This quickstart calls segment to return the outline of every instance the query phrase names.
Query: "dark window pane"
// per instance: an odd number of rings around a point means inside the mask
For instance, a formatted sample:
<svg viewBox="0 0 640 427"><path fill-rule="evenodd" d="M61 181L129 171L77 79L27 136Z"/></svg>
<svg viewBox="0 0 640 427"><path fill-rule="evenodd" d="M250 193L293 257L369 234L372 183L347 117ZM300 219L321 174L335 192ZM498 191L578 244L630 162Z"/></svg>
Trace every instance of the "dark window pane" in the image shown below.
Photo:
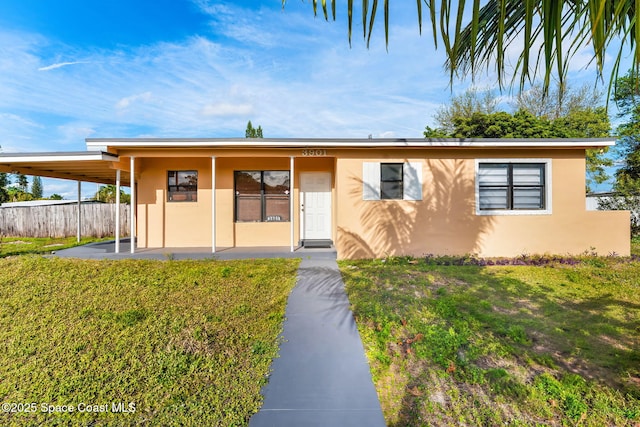
<svg viewBox="0 0 640 427"><path fill-rule="evenodd" d="M265 221L270 222L285 222L289 221L290 211L289 196L265 196Z"/></svg>
<svg viewBox="0 0 640 427"><path fill-rule="evenodd" d="M240 171L235 173L235 178L236 194L261 194L261 172L257 171L245 172L247 171Z"/></svg>
<svg viewBox="0 0 640 427"><path fill-rule="evenodd" d="M237 217L236 220L239 222L260 222L262 217L261 200L261 196L238 196L237 199L236 213Z"/></svg>
<svg viewBox="0 0 640 427"><path fill-rule="evenodd" d="M290 221L290 195L290 171L235 171L236 222L281 222Z"/></svg>
<svg viewBox="0 0 640 427"><path fill-rule="evenodd" d="M402 181L403 177L403 167L402 163L392 163L386 164L382 163L380 171L381 173L381 181Z"/></svg>
<svg viewBox="0 0 640 427"><path fill-rule="evenodd" d="M178 202L183 201L188 201L192 202L197 201L197 189L198 171L168 171L167 176L167 191L168 201Z"/></svg>
<svg viewBox="0 0 640 427"><path fill-rule="evenodd" d="M288 194L289 190L289 171L265 171L263 174L264 184L264 188L265 194Z"/></svg>
<svg viewBox="0 0 640 427"><path fill-rule="evenodd" d="M185 188L192 188L197 186L197 171L177 171L177 186Z"/></svg>
<svg viewBox="0 0 640 427"><path fill-rule="evenodd" d="M381 199L403 199L403 189L402 182L381 182Z"/></svg>

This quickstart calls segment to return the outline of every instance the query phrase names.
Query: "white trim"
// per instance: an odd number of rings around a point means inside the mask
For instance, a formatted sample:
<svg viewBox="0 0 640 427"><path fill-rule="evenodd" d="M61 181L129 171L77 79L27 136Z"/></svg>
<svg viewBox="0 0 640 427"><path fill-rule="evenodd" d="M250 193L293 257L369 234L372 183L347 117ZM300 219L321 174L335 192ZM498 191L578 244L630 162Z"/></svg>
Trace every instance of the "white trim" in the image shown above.
<svg viewBox="0 0 640 427"><path fill-rule="evenodd" d="M381 171L380 162L368 162L364 161L362 165L362 200L373 201L381 200Z"/></svg>
<svg viewBox="0 0 640 427"><path fill-rule="evenodd" d="M403 163L403 200L421 201L423 198L423 188L424 190L423 180L422 161L414 161L408 160ZM412 176L412 171L416 175Z"/></svg>
<svg viewBox="0 0 640 427"><path fill-rule="evenodd" d="M119 159L117 155L109 153L90 153L60 154L59 155L52 152L51 154L46 154L42 153L35 155L31 155L28 153L24 153L13 155L0 155L0 164L9 163L18 163L25 162L34 163L53 162L76 161L118 161Z"/></svg>
<svg viewBox="0 0 640 427"><path fill-rule="evenodd" d="M212 231L211 235L212 241L212 253L216 253L216 157L212 155L211 159L212 163L211 182L212 189L211 190L211 208L212 212L211 223Z"/></svg>
<svg viewBox="0 0 640 427"><path fill-rule="evenodd" d="M120 217L119 213L121 200L120 199L121 174L121 169L116 169L116 201L115 224L115 253L118 254L120 253Z"/></svg>
<svg viewBox="0 0 640 427"><path fill-rule="evenodd" d="M311 175L324 175L328 176L329 188L329 192L331 196L329 200L328 218L329 222L327 229L327 235L322 238L331 239L334 219L333 216L333 197L331 188L332 184L333 175L331 171L313 171L309 172L300 172L299 197L300 226L299 229L300 240L303 241L307 239L307 235L305 229L305 217L306 213L304 205L306 202L307 191L303 187L303 177Z"/></svg>
<svg viewBox="0 0 640 427"><path fill-rule="evenodd" d="M294 253L294 192L294 161L295 157L290 155L290 195L289 193L290 199L290 251Z"/></svg>
<svg viewBox="0 0 640 427"><path fill-rule="evenodd" d="M421 138L375 139L279 139L264 138L260 140L259 148L307 148L311 147L354 148L382 148L386 147L397 148L403 147L408 148L450 147L471 148L485 147L506 148L558 148L573 147L577 148L614 146L616 139L451 139L427 139ZM87 148L98 148L104 150L107 146L118 147L160 148L189 147L222 148L244 148L257 149L255 140L244 138L187 138L183 139L165 138L113 139L95 139L87 138L86 142Z"/></svg>
<svg viewBox="0 0 640 427"><path fill-rule="evenodd" d="M131 156L130 159L130 250L131 254L135 254L135 210L136 203L135 192L135 157Z"/></svg>
<svg viewBox="0 0 640 427"><path fill-rule="evenodd" d="M552 193L553 189L552 174L552 158L475 158L474 182L475 192L475 214L481 216L488 216L492 215L499 216L512 216L535 215L552 215ZM478 177L480 163L501 163L505 164L514 163L545 163L545 209L541 210L480 210L479 182Z"/></svg>
<svg viewBox="0 0 640 427"><path fill-rule="evenodd" d="M81 240L81 220L82 222L81 215L81 186L82 182L81 181L77 181L77 196L78 194L77 203L77 242L79 243Z"/></svg>

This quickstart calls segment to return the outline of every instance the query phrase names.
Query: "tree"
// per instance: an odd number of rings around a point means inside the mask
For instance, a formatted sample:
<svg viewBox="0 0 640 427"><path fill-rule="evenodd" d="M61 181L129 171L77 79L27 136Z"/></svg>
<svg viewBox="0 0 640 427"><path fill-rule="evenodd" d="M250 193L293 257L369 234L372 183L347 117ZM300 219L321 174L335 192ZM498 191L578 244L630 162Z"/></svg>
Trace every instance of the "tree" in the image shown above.
<svg viewBox="0 0 640 427"><path fill-rule="evenodd" d="M51 200L63 200L63 196L60 195L56 193L54 193L48 198Z"/></svg>
<svg viewBox="0 0 640 427"><path fill-rule="evenodd" d="M441 137L470 138L593 138L609 136L610 128L610 123L605 107L588 104L590 97L581 97L585 103L577 102L578 98L569 98L571 108L559 108L551 98L547 99L551 106L542 105L537 111L553 111L552 118L545 115L537 116L522 108L512 114L504 111L489 113L476 111L469 115L463 114L452 115L453 130L447 131L443 128L432 129L427 127L423 135L428 138ZM612 165L612 161L605 156L606 150L587 150L586 156L587 172L587 191L594 184L601 183L609 179L604 167Z"/></svg>
<svg viewBox="0 0 640 427"><path fill-rule="evenodd" d="M7 191L6 189L11 182L10 181L9 175L6 173L0 173L0 204L5 202L9 200L9 196Z"/></svg>
<svg viewBox="0 0 640 427"><path fill-rule="evenodd" d="M445 66L449 69L451 82L459 74L475 76L481 70L495 69L500 87L504 87L506 72L513 72L511 83L518 83L521 89L542 75L544 93L550 88L552 80L557 80L563 91L570 59L585 46L591 46L598 74L602 75L605 57L616 45L612 40L619 40L618 49L614 54L616 58L609 80L610 86L617 80L621 56L631 51L633 59L632 79L636 79L640 65L640 28L635 27L640 21L640 11L636 11L636 2L624 0L486 0L481 8L480 0L468 1L425 1L436 49L440 43L444 47L447 58ZM363 36L369 45L378 9L376 1L361 0ZM336 19L336 0L322 1L322 9L325 19L329 19L328 9L330 4L332 19ZM386 45L389 45L389 0L384 1L384 24ZM349 43L352 37L354 2L350 0L347 4ZM515 61L509 61L505 54L506 48L518 42L519 58ZM423 1L416 0L418 30L422 33ZM317 15L318 0L312 0L313 10Z"/></svg>
<svg viewBox="0 0 640 427"><path fill-rule="evenodd" d="M116 203L116 185L107 185L105 186L101 186L98 191L95 195L95 200L102 202L109 203ZM130 195L125 193L121 188L120 191L120 199L121 203L130 203Z"/></svg>
<svg viewBox="0 0 640 427"><path fill-rule="evenodd" d="M519 93L514 104L517 109L527 111L537 117L544 117L550 119L556 119L560 117L569 115L573 111L600 105L602 104L602 93L594 88L586 84L578 88L567 86L562 90L557 86L548 90L545 97L545 91L542 85L538 84L525 91Z"/></svg>
<svg viewBox="0 0 640 427"><path fill-rule="evenodd" d="M8 187L7 190L8 196L8 200L14 202L25 201L29 201L34 199L32 194L21 189L17 187Z"/></svg>
<svg viewBox="0 0 640 427"><path fill-rule="evenodd" d="M263 138L263 132L261 126L258 126L258 128L254 128L250 120L249 119L245 133L245 137L248 138Z"/></svg>
<svg viewBox="0 0 640 427"><path fill-rule="evenodd" d="M640 90L629 73L618 80L614 94L613 99L619 110L618 117L626 119L626 121L617 127L617 132L620 138L618 149L620 156L624 162L623 166L616 172L616 181L614 189L619 192L640 194Z"/></svg>
<svg viewBox="0 0 640 427"><path fill-rule="evenodd" d="M31 192L31 193L35 199L41 199L43 196L43 187L41 179L39 176L34 176L32 181Z"/></svg>
<svg viewBox="0 0 640 427"><path fill-rule="evenodd" d="M466 116L470 116L474 113L481 113L490 114L496 111L496 107L498 102L496 98L491 91L480 91L476 89L466 90L462 95L453 97L450 104L441 106L436 113L434 117L440 129L446 133L450 133L455 129L454 121L456 117Z"/></svg>
<svg viewBox="0 0 640 427"><path fill-rule="evenodd" d="M18 188L24 192L28 192L28 178L24 174L20 173L18 174L17 175L17 180Z"/></svg>

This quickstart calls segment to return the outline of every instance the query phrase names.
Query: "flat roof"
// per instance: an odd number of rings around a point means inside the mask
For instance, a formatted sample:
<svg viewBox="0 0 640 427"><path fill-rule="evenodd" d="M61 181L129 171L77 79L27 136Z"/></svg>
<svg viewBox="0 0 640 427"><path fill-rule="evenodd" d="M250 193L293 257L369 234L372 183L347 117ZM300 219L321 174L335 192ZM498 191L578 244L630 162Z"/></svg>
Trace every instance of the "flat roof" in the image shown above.
<svg viewBox="0 0 640 427"><path fill-rule="evenodd" d="M112 165L120 160L118 155L101 151L82 151L80 152L44 152L22 153L0 153L0 172L15 173L61 179L108 184L115 184L116 170ZM128 186L130 181L127 173L121 173L121 185Z"/></svg>
<svg viewBox="0 0 640 427"><path fill-rule="evenodd" d="M214 148L218 147L233 148L256 148L256 144L265 148L302 148L321 147L344 148L431 148L544 148L589 148L613 146L615 142L615 138L577 138L569 139L551 138L547 139L535 138L530 139L520 138L504 139L488 138L359 138L252 138L86 138L87 148L106 150L106 147L149 148Z"/></svg>
<svg viewBox="0 0 640 427"><path fill-rule="evenodd" d="M464 139L445 138L441 139L407 138L271 138L256 139L238 138L87 138L86 143L88 151L74 152L4 153L0 153L0 172L4 172L106 184L115 184L116 170L114 163L121 161L117 154L107 152L108 147L121 148L163 148L167 149L176 148L237 148L244 149L267 148L344 148L355 149L378 148L456 148L464 149L481 148L595 148L615 145L615 138L579 139ZM130 186L128 167L121 164L121 185Z"/></svg>

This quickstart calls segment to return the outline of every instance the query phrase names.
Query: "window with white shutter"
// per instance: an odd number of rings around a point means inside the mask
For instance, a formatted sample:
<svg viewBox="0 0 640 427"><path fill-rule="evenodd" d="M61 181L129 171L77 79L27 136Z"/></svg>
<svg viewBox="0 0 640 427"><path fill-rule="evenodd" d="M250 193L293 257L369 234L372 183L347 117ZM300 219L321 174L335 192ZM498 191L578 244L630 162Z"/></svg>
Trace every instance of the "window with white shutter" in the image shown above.
<svg viewBox="0 0 640 427"><path fill-rule="evenodd" d="M387 162L363 162L363 200L422 200L422 162Z"/></svg>

